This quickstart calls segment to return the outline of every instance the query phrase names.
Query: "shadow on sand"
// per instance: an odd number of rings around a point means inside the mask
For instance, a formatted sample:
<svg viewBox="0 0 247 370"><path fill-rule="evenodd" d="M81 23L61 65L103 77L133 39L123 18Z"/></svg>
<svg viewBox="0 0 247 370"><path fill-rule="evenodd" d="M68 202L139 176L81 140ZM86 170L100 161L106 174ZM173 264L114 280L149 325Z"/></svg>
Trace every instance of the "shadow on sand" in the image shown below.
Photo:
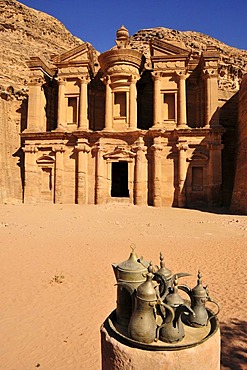
<svg viewBox="0 0 247 370"><path fill-rule="evenodd" d="M233 319L229 322L225 322L221 323L221 369L239 370L243 370L247 368L247 322L236 319Z"/></svg>

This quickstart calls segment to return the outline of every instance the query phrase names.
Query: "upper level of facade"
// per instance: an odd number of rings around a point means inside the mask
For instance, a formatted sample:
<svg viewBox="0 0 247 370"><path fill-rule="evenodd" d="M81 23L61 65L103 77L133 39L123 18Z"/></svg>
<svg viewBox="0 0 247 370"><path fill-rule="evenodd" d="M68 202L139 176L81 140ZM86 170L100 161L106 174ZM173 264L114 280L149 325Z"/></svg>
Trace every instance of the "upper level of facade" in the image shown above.
<svg viewBox="0 0 247 370"><path fill-rule="evenodd" d="M209 48L199 56L194 55L182 45L154 39L150 43L150 64L145 63L145 56L137 50L130 47L128 30L123 25L116 33L116 46L110 50L100 54L98 59L95 51L90 44L85 43L63 54L53 57L51 69L41 59L34 57L29 62L30 73L29 90L29 103L27 125L24 135L29 133L46 132L109 131L122 132L139 129L144 130L155 129L164 130L206 128L217 127L219 123L218 112L218 54L215 48Z"/></svg>

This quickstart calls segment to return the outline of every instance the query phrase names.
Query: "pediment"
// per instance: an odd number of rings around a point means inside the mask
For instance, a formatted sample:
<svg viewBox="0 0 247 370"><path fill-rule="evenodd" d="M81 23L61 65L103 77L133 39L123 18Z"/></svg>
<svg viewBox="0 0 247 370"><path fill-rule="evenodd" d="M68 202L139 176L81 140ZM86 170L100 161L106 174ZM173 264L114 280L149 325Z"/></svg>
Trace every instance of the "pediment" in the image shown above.
<svg viewBox="0 0 247 370"><path fill-rule="evenodd" d="M53 59L54 64L59 65L67 65L81 63L88 63L89 61L89 51L90 47L87 43L83 43L77 47L72 49L71 50L59 55L55 56Z"/></svg>
<svg viewBox="0 0 247 370"><path fill-rule="evenodd" d="M128 161L136 156L136 154L131 151L127 150L124 148L120 147L116 147L114 151L106 153L103 157L105 158L103 159L117 160L122 161Z"/></svg>
<svg viewBox="0 0 247 370"><path fill-rule="evenodd" d="M187 160L190 161L206 161L208 160L208 156L205 153L201 152L197 152L197 151L191 154L193 155Z"/></svg>
<svg viewBox="0 0 247 370"><path fill-rule="evenodd" d="M187 56L189 55L189 51L185 48L181 46L177 41L173 43L161 40L156 39L152 39L150 43L150 49L151 55L152 57L173 56Z"/></svg>
<svg viewBox="0 0 247 370"><path fill-rule="evenodd" d="M54 164L55 160L54 158L48 155L43 155L36 160L38 161L36 161L38 165L50 165Z"/></svg>

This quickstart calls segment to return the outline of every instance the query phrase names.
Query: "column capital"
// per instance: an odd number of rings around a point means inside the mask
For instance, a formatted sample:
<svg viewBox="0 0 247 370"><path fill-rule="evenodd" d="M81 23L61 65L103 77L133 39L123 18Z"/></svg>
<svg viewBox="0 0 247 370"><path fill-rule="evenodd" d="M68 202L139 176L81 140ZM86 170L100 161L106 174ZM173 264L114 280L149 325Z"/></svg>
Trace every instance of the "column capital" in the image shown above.
<svg viewBox="0 0 247 370"><path fill-rule="evenodd" d="M104 84L109 86L111 84L111 80L110 76L107 75L107 76L102 77L101 80Z"/></svg>
<svg viewBox="0 0 247 370"><path fill-rule="evenodd" d="M218 77L218 73L217 69L213 68L206 68L208 69L204 69L202 72L202 78L205 79L216 78Z"/></svg>
<svg viewBox="0 0 247 370"><path fill-rule="evenodd" d="M58 85L65 85L66 83L66 79L62 77L59 77L57 81L58 81Z"/></svg>
<svg viewBox="0 0 247 370"><path fill-rule="evenodd" d="M46 82L44 77L42 76L31 76L28 84L30 86L41 86Z"/></svg>
<svg viewBox="0 0 247 370"><path fill-rule="evenodd" d="M181 150L186 151L190 148L189 147L188 144L186 143L188 142L178 142L176 146L178 151L183 151Z"/></svg>
<svg viewBox="0 0 247 370"><path fill-rule="evenodd" d="M135 152L141 151L145 152L147 151L147 147L145 146L144 141L142 137L138 137L140 138L136 141L132 147L132 150Z"/></svg>
<svg viewBox="0 0 247 370"><path fill-rule="evenodd" d="M23 148L23 150L24 153L34 153L38 152L38 150L36 146L34 145L29 145Z"/></svg>
<svg viewBox="0 0 247 370"><path fill-rule="evenodd" d="M78 152L89 153L90 151L90 146L86 143L77 143L79 144L75 146L75 150Z"/></svg>
<svg viewBox="0 0 247 370"><path fill-rule="evenodd" d="M178 70L174 72L174 75L176 79L181 80L186 80L189 76L190 75L187 71L183 70Z"/></svg>
<svg viewBox="0 0 247 370"><path fill-rule="evenodd" d="M210 142L212 143L209 143L207 144L207 148L210 150L222 150L224 147L224 145L220 143Z"/></svg>
<svg viewBox="0 0 247 370"><path fill-rule="evenodd" d="M59 145L60 144L53 146L52 149L54 152L58 152L62 153L65 152L65 149L63 144Z"/></svg>
<svg viewBox="0 0 247 370"><path fill-rule="evenodd" d="M154 81L160 81L162 76L162 72L158 71L155 71L151 73L153 80Z"/></svg>
<svg viewBox="0 0 247 370"><path fill-rule="evenodd" d="M88 84L90 80L89 76L90 75L86 74L84 75L83 75L79 77L78 76L78 80L81 85L84 84Z"/></svg>

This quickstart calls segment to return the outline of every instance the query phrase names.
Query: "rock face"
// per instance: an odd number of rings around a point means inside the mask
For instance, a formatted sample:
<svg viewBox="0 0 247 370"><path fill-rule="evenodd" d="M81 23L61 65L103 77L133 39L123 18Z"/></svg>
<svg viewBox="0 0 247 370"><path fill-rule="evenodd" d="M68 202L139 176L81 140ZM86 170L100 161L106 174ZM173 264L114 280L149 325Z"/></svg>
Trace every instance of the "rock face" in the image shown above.
<svg viewBox="0 0 247 370"><path fill-rule="evenodd" d="M0 42L2 51L0 55L1 72L0 73L0 82L3 86L10 85L22 88L28 78L28 71L26 62L31 56L36 55L42 58L49 59L52 54L61 53L80 44L80 40L76 38L65 28L63 24L51 16L28 7L14 0L0 0Z"/></svg>
<svg viewBox="0 0 247 370"><path fill-rule="evenodd" d="M237 159L235 181L231 207L232 211L240 213L247 214L247 195L246 191L247 169L247 113L247 74L242 81L241 88L239 94L239 114L238 137L238 145Z"/></svg>
<svg viewBox="0 0 247 370"><path fill-rule="evenodd" d="M0 128L0 159L2 164L0 175L0 203L22 201L22 185L20 173L23 167L23 154L20 149L22 145L19 134L25 129L27 110L27 92L28 70L26 60L33 56L37 56L48 61L53 54L60 54L79 45L83 42L75 37L55 18L30 8L14 0L0 0L0 40L2 52L0 56L0 117L2 124ZM165 28L153 28L139 31L130 38L130 46L144 53L147 57L146 68L150 68L148 53L150 39L154 38L168 41L189 49L195 57L210 46L216 47L220 55L219 72L219 122L226 130L223 138L224 145L223 156L223 176L222 201L223 205L229 205L232 193L235 167L235 158L237 146L238 92L243 75L247 70L247 51L232 48L211 37L195 32L182 32Z"/></svg>
<svg viewBox="0 0 247 370"><path fill-rule="evenodd" d="M0 0L0 43L1 47L0 60L0 118L1 122L0 129L0 158L1 162L0 179L0 202L20 202L22 199L22 186L20 173L22 166L23 153L19 149L21 145L19 133L24 129L23 124L25 120L27 104L27 93L28 69L26 61L33 55L38 55L39 57L49 59L52 54L60 53L79 45L83 42L76 38L56 19L46 14L30 8L14 0Z"/></svg>

